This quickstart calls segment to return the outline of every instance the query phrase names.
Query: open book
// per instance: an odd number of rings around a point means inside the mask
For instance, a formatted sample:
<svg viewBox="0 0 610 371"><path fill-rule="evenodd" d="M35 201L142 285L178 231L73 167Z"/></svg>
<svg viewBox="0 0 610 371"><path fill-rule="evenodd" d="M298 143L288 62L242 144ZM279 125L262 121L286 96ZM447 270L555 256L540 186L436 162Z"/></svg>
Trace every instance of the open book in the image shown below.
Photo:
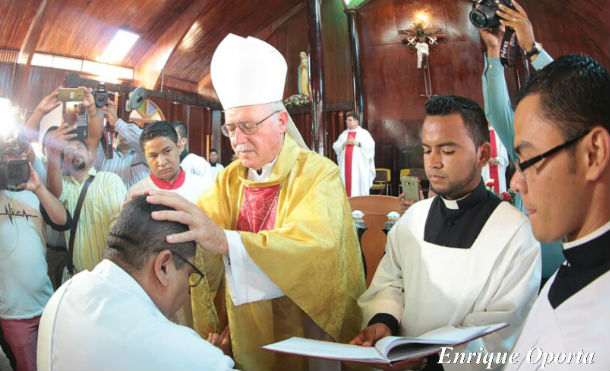
<svg viewBox="0 0 610 371"><path fill-rule="evenodd" d="M462 344L507 327L507 322L484 326L457 328L452 326L448 326L433 330L418 337L404 337L390 336L382 338L372 347L367 347L294 337L275 343L264 346L263 349L277 352L293 354L316 358L332 359L336 360L380 364L391 364L407 360L412 360L424 357L439 352L442 348Z"/></svg>

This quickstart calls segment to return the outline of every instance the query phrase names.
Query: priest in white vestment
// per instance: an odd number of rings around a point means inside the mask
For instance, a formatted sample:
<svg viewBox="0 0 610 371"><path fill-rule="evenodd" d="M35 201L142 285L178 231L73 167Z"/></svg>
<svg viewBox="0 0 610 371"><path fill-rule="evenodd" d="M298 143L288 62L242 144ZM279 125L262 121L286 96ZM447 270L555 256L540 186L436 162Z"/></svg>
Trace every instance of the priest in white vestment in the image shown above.
<svg viewBox="0 0 610 371"><path fill-rule="evenodd" d="M509 323L509 327L461 346L454 347L453 351L476 354L508 352L512 347L527 313L535 300L539 287L541 270L539 244L534 238L527 218L509 203L503 202L485 188L479 172L490 156L489 136L483 110L472 100L454 96L437 96L428 100L422 132L425 169L433 190L439 195L416 203L409 208L388 234L386 252L379 265L371 285L358 301L362 309L365 329L351 343L362 345L370 345L380 338L387 335L416 336L443 326L479 326L503 322ZM455 363L452 357L442 365L445 370L467 369L486 369L487 365L473 362L465 364ZM438 359L429 358L427 368L436 365ZM416 360L411 367L426 366ZM467 126L464 119L472 120Z"/></svg>
<svg viewBox="0 0 610 371"><path fill-rule="evenodd" d="M151 213L169 210L165 206L148 204L145 196L140 196L126 204L111 232L103 260L91 271L82 271L60 287L50 299L42 315L39 332L37 358L38 370L230 370L235 363L218 348L204 340L193 330L174 323L169 320L187 297L189 284L196 285L203 281L203 274L193 265L196 248L193 240L171 245L166 240L166 235L187 231L188 227L180 223L151 220Z"/></svg>
<svg viewBox="0 0 610 371"><path fill-rule="evenodd" d="M347 129L339 135L338 139L333 143L333 149L337 156L337 161L346 190L348 197L368 195L376 175L374 159L375 153L375 143L370 133L359 125L359 119L357 115L353 114L348 114L346 120Z"/></svg>
<svg viewBox="0 0 610 371"><path fill-rule="evenodd" d="M519 92L514 119L515 134L514 145L520 160L510 186L520 193L531 222L534 235L541 242L563 240L563 250L566 260L546 283L532 309L513 350L516 360L506 365L505 370L610 370L610 249L610 94L610 75L599 63L586 56L572 54L560 57L535 74Z"/></svg>

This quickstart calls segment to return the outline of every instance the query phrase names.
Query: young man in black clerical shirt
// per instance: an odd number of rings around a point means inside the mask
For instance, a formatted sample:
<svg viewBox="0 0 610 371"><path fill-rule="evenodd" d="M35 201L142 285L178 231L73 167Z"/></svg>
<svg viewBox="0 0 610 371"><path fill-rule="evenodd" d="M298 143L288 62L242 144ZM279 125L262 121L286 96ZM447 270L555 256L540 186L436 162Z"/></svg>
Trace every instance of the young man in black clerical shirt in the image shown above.
<svg viewBox="0 0 610 371"><path fill-rule="evenodd" d="M353 340L353 344L369 346L387 335L417 336L444 325L465 326L478 326L508 321L510 326L494 334L468 343L446 352L483 354L509 351L525 319L525 315L534 303L539 286L541 270L539 244L535 241L527 218L509 203L501 201L484 187L481 177L481 168L489 161L490 151L488 125L482 110L473 100L455 96L436 96L426 104L426 115L422 130L425 170L433 190L438 196L415 203L405 213L389 233L386 252L379 265L370 287L359 299L366 328ZM439 367L449 370L465 366L449 362L453 355L439 360L428 360L427 366L416 360L409 366L430 368ZM487 365L474 362L466 366L470 369L485 369Z"/></svg>
<svg viewBox="0 0 610 371"><path fill-rule="evenodd" d="M515 131L514 146L519 157L518 170L511 182L511 187L521 194L536 238L541 241L563 240L563 249L566 260L555 275L546 283L529 315L513 352L519 355L518 362L507 365L506 370L531 370L545 367L549 369L610 370L610 226L610 75L601 65L589 57L578 55L567 55L559 58L535 74L518 94L515 115Z"/></svg>

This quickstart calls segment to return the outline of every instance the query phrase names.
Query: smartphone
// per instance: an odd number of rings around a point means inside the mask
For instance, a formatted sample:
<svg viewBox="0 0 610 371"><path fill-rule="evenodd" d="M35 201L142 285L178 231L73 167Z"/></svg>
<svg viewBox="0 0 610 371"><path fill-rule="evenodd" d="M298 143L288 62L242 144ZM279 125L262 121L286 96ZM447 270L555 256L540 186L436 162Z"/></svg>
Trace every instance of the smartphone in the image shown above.
<svg viewBox="0 0 610 371"><path fill-rule="evenodd" d="M400 178L403 191L405 195L404 198L409 200L420 201L420 192L419 179L414 176L405 176Z"/></svg>
<svg viewBox="0 0 610 371"><path fill-rule="evenodd" d="M78 101L82 101L84 98L84 90L81 88L61 88L63 89L59 89L58 96L58 100L63 102Z"/></svg>

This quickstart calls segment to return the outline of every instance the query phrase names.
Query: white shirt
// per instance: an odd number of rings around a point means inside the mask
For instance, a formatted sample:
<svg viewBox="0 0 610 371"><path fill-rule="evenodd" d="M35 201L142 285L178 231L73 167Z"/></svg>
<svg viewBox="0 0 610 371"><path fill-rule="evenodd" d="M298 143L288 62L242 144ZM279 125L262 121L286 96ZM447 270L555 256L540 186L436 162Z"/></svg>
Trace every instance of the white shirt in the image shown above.
<svg viewBox="0 0 610 371"><path fill-rule="evenodd" d="M557 277L557 271L546 283L528 316L523 329L513 350L519 362L507 364L504 370L534 370L543 369L541 364L546 363L544 369L549 370L610 370L610 290L610 271L607 271L587 284L554 308L549 299L549 291ZM567 255L570 249L580 246L587 249L592 246L582 246L610 232L610 221L597 230L581 239L562 245ZM563 354L567 356L560 359L556 357L545 360L545 356L552 354L556 355ZM573 283L575 276L569 276ZM581 284L575 282L574 288ZM563 265L570 264L568 259ZM609 247L607 243L603 243L605 247ZM581 351L580 362L578 356Z"/></svg>
<svg viewBox="0 0 610 371"><path fill-rule="evenodd" d="M204 191L211 187L212 181L209 177L209 172L203 177L186 172L184 183L179 187L168 191L177 193L189 201L194 203ZM141 194L146 191L153 190L160 190L160 188L155 185L149 175L134 185L127 191L126 200L130 200L132 194Z"/></svg>
<svg viewBox="0 0 610 371"><path fill-rule="evenodd" d="M507 328L453 349L462 352L480 352L479 348L483 346L484 352L506 352L511 349L527 313L536 298L540 280L540 252L538 242L534 239L528 219L514 207L502 201L490 215L470 248L445 247L424 241L424 229L433 199L427 199L412 205L389 232L386 252L379 265L371 285L358 301L363 311L364 327L376 313L388 313L400 322L400 336L418 336L429 331L446 325L463 326L477 326L503 322L511 325ZM486 364L443 364L444 370L467 369L484 369ZM448 201L445 206L452 209L457 202Z"/></svg>
<svg viewBox="0 0 610 371"><path fill-rule="evenodd" d="M83 271L61 286L52 297L41 318L38 341L37 362L39 370L231 370L235 363L219 349L201 338L193 329L175 324L167 319L136 280L117 265L108 260L102 260L92 272Z"/></svg>
<svg viewBox="0 0 610 371"><path fill-rule="evenodd" d="M211 177L211 179L215 179L211 175L210 166L206 159L193 153L189 153L180 163L181 166L186 172L205 177Z"/></svg>
<svg viewBox="0 0 610 371"><path fill-rule="evenodd" d="M46 249L42 226L46 225L39 210L39 201L36 195L30 191L11 192L3 189L0 193L0 319L27 319L40 315L53 292L52 286L47 273L47 264L45 258Z"/></svg>
<svg viewBox="0 0 610 371"><path fill-rule="evenodd" d="M249 255L242 240L240 234L236 231L224 230L228 244L229 256L224 258L225 274L230 296L235 306L238 305L285 296L285 294L256 264ZM261 168L261 175L252 169L248 169L248 179L257 182L264 182L268 180L271 174L278 157L275 157L272 161Z"/></svg>
<svg viewBox="0 0 610 371"><path fill-rule="evenodd" d="M215 179L216 175L222 170L224 169L224 166L222 164L218 163L214 166L210 164L210 172L212 179Z"/></svg>
<svg viewBox="0 0 610 371"><path fill-rule="evenodd" d="M375 143L368 131L359 126L355 129L351 130L346 130L338 137L337 141L333 144L333 148L337 156L337 161L341 176L345 185L345 159L346 147L342 146L347 140L349 132L356 132L355 140L360 143L360 146L353 146L351 176L351 197L369 194L369 189L373 184L376 174L374 159L375 153Z"/></svg>

